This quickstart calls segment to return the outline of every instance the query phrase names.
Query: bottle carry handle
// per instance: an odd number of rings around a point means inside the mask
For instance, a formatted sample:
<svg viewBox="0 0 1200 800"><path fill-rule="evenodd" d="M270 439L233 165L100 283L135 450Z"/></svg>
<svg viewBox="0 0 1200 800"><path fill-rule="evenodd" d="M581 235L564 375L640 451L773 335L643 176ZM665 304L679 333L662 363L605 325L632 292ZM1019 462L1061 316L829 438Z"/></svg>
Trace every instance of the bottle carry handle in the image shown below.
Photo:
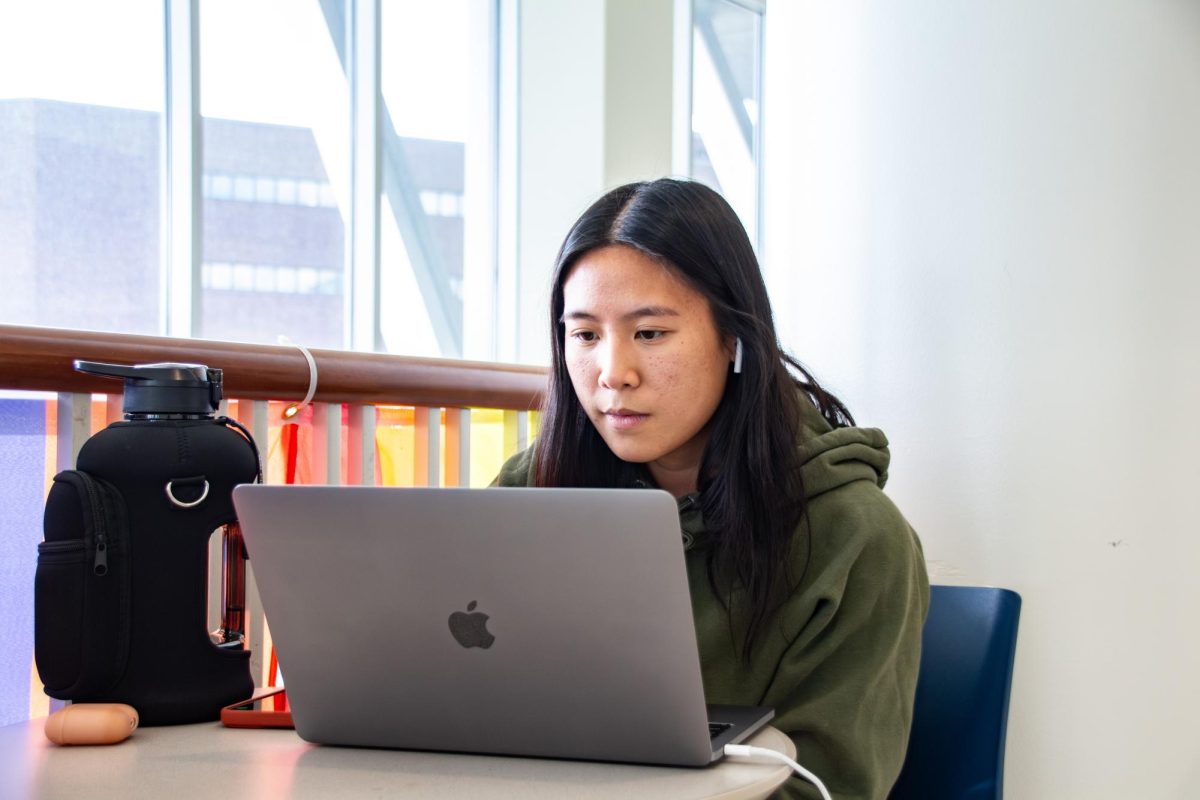
<svg viewBox="0 0 1200 800"><path fill-rule="evenodd" d="M255 483L263 483L263 471L261 457L256 443L250 430L237 420L227 416L216 417L217 422L226 426L234 428L244 436L254 455L257 471Z"/></svg>

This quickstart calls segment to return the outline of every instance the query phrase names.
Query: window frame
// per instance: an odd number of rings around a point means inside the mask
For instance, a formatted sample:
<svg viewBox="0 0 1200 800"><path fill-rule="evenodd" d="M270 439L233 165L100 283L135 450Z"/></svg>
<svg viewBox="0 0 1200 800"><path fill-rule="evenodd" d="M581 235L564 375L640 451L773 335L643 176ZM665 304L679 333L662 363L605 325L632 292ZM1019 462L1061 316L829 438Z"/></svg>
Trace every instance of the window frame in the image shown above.
<svg viewBox="0 0 1200 800"><path fill-rule="evenodd" d="M399 229L418 233L425 228L424 212L415 192L400 192L389 165L389 152L397 147L381 88L381 0L347 0L343 3L321 3L322 13L342 57L350 98L351 198L348 213L343 291L345 305L342 347L352 350L386 352L380 323L381 223L382 198L387 195ZM162 149L161 194L162 205L161 286L159 329L164 336L196 337L203 308L203 205L206 185L211 191L217 178L203 175L199 0L164 0L165 105L161 123ZM492 68L486 90L495 100L490 116L488 178L483 194L489 199L485 218L478 221L477 237L487 243L487 272L495 277L500 268L498 235L501 189L500 120L502 21L516 0L487 0L486 11ZM454 297L448 276L418 275L431 290L422 294L445 358L462 358L468 348L460 316L457 328L445 305ZM428 260L410 256L414 268L432 272L437 266ZM236 176L219 176L229 182L229 197L237 198ZM420 236L405 240L406 248L422 251ZM500 338L494 312L491 341ZM405 194L412 194L416 202L400 202Z"/></svg>

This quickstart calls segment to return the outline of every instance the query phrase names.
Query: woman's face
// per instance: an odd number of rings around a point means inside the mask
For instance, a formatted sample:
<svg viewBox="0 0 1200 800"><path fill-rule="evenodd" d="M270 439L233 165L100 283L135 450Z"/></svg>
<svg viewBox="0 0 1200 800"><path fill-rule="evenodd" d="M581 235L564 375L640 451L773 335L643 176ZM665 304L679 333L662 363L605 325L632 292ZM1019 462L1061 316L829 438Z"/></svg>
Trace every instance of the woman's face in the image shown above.
<svg viewBox="0 0 1200 800"><path fill-rule="evenodd" d="M579 401L607 445L621 460L647 464L662 487L664 474L691 471L693 483L708 435L708 424L722 397L732 355L732 345L722 341L705 298L669 269L635 249L617 245L591 251L579 259L569 273L563 287L566 365Z"/></svg>

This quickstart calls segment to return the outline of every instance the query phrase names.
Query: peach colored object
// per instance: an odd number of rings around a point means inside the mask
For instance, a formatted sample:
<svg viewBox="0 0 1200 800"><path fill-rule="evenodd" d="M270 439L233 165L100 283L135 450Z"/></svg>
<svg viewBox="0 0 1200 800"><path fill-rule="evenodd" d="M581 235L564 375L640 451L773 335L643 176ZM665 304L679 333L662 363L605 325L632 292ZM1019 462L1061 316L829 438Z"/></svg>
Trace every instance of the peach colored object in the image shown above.
<svg viewBox="0 0 1200 800"><path fill-rule="evenodd" d="M49 716L45 724L45 734L50 741L60 745L82 745L115 744L127 739L137 727L139 721L137 711L129 705L114 703L81 703L69 705Z"/></svg>

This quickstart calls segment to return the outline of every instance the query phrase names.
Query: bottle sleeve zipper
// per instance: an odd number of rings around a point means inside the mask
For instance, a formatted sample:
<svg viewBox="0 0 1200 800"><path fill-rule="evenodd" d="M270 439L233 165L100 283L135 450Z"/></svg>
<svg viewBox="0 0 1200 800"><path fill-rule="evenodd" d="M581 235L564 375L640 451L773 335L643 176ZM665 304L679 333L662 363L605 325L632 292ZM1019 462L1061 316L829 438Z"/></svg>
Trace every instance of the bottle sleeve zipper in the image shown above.
<svg viewBox="0 0 1200 800"><path fill-rule="evenodd" d="M106 575L108 570L107 563L107 545L102 535L97 537L96 551L93 568L94 574L101 576Z"/></svg>
<svg viewBox="0 0 1200 800"><path fill-rule="evenodd" d="M60 563L74 563L86 561L88 554L84 543L82 539L76 540L43 542L38 544L37 550L39 563L53 564Z"/></svg>
<svg viewBox="0 0 1200 800"><path fill-rule="evenodd" d="M91 480L84 474L83 483L88 493L89 501L93 519L93 535L95 546L93 572L98 576L104 576L108 573L107 556L107 541L105 533L105 525L100 496Z"/></svg>

